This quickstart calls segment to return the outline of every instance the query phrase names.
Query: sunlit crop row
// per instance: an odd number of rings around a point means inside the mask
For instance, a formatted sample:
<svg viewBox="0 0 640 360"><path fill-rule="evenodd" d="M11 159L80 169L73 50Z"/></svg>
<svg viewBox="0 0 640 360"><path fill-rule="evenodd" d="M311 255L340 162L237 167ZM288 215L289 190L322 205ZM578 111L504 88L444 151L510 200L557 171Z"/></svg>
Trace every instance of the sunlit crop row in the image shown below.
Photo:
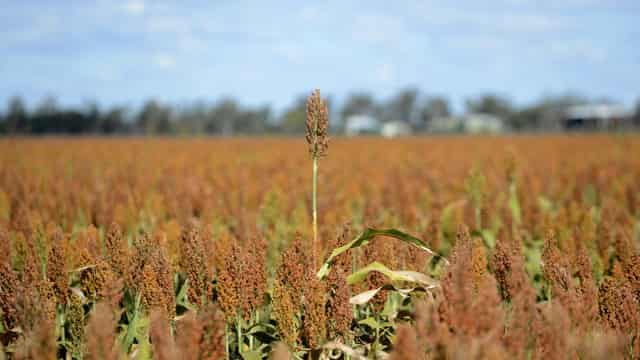
<svg viewBox="0 0 640 360"><path fill-rule="evenodd" d="M636 136L592 136L466 137L332 139L327 155L321 159L318 181L319 246L313 247L310 159L304 140L289 138L257 139L100 139L0 139L0 341L8 358L164 359L369 358L417 359L482 358L500 359L631 358L640 356L640 160L640 139ZM346 245L332 257L332 251Z"/></svg>

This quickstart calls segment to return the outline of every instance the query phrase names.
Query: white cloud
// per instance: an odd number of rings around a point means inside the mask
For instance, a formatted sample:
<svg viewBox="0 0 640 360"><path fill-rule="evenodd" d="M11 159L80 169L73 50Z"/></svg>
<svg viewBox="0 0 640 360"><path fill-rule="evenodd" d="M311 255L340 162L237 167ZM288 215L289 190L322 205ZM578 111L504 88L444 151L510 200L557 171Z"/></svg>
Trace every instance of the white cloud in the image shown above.
<svg viewBox="0 0 640 360"><path fill-rule="evenodd" d="M172 68L176 66L176 61L174 57L168 54L156 54L152 59L152 64L157 67L163 69L168 69Z"/></svg>
<svg viewBox="0 0 640 360"><path fill-rule="evenodd" d="M607 58L607 52L605 49L587 41L557 41L555 42L551 42L549 47L552 54L558 57L576 62L586 60L595 63L604 63Z"/></svg>
<svg viewBox="0 0 640 360"><path fill-rule="evenodd" d="M471 32L498 32L502 34L510 34L523 35L536 33L541 34L553 33L575 27L575 19L548 11L514 10L507 11L484 8L472 10L448 7L431 7L424 6L417 8L412 13L428 25L454 27Z"/></svg>
<svg viewBox="0 0 640 360"><path fill-rule="evenodd" d="M123 10L128 13L134 15L139 15L145 12L145 5L144 1L138 0L133 0L126 2L123 6Z"/></svg>

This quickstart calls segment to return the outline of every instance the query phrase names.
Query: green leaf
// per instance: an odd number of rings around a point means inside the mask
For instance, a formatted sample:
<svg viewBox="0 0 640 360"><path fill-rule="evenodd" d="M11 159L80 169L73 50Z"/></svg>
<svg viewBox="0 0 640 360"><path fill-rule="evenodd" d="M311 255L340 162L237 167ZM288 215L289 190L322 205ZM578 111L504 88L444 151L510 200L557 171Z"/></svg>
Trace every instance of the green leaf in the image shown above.
<svg viewBox="0 0 640 360"><path fill-rule="evenodd" d="M479 231L472 231L471 234L473 236L479 236L484 242L486 246L492 249L495 247L496 241L496 236L494 232L490 229L483 229Z"/></svg>
<svg viewBox="0 0 640 360"><path fill-rule="evenodd" d="M444 233L450 233L454 231L454 227L452 218L454 210L463 206L466 204L466 199L462 199L449 204L442 209L440 220L441 228Z"/></svg>
<svg viewBox="0 0 640 360"><path fill-rule="evenodd" d="M516 225L521 224L521 210L517 194L516 182L512 182L509 186L509 196L508 205L511 211L512 216Z"/></svg>
<svg viewBox="0 0 640 360"><path fill-rule="evenodd" d="M380 326L377 321L374 317L368 317L359 321L358 320L358 324L365 325L373 329L377 329L381 327Z"/></svg>
<svg viewBox="0 0 640 360"><path fill-rule="evenodd" d="M365 291L350 298L349 303L357 305L361 305L365 304L371 300L382 288L380 288L382 287L374 289Z"/></svg>
<svg viewBox="0 0 640 360"><path fill-rule="evenodd" d="M129 317L130 321L126 329L125 337L123 343L123 347L128 350L134 343L134 341L140 334L142 332L145 325L145 321L141 317L141 294L137 294L135 300L134 307Z"/></svg>
<svg viewBox="0 0 640 360"><path fill-rule="evenodd" d="M359 321L358 320L358 324L363 325L365 325L375 330L376 329L382 329L393 326L391 322L379 319L377 320L373 317L368 317L364 319Z"/></svg>
<svg viewBox="0 0 640 360"><path fill-rule="evenodd" d="M341 254L351 249L367 245L371 240L377 236L382 236L391 237L402 241L412 245L426 252L432 256L439 256L439 255L427 247L423 241L413 236L396 229L380 229L366 228L360 235L350 242L333 250L328 259L324 263L316 276L321 279L327 276L334 259Z"/></svg>
<svg viewBox="0 0 640 360"><path fill-rule="evenodd" d="M598 195L596 187L593 184L589 183L585 188L583 192L583 202L588 205L592 206L596 206L598 203Z"/></svg>
<svg viewBox="0 0 640 360"><path fill-rule="evenodd" d="M247 332L248 336L258 332L275 332L277 331L277 327L275 325L267 323L257 323L253 325L252 325Z"/></svg>
<svg viewBox="0 0 640 360"><path fill-rule="evenodd" d="M391 284L386 284L384 286L369 290L363 292L354 296L349 299L349 303L356 305L361 305L365 304L371 300L377 293L383 290L387 290L394 291L404 297L410 296L411 293L416 292L426 292L433 287L426 287L418 286L411 288L397 288Z"/></svg>
<svg viewBox="0 0 640 360"><path fill-rule="evenodd" d="M401 270L395 271L388 268L384 265L376 261L360 269L347 277L347 282L350 286L364 281L369 273L375 271L380 272L392 281L399 281L417 283L428 286L437 286L438 282L437 281L422 273L414 271L407 271Z"/></svg>
<svg viewBox="0 0 640 360"><path fill-rule="evenodd" d="M188 302L187 293L189 284L189 280L185 279L176 296L176 302L180 304L184 302Z"/></svg>
<svg viewBox="0 0 640 360"><path fill-rule="evenodd" d="M261 360L262 358L262 353L258 350L253 350L255 351L243 352L241 355L244 360Z"/></svg>

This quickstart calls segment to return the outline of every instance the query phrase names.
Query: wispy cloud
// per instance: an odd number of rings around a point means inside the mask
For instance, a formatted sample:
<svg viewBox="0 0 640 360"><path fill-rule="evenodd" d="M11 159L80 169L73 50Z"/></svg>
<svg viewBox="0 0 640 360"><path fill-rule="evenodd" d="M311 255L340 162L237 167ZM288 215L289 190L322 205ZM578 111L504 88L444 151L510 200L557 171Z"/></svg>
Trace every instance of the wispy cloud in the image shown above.
<svg viewBox="0 0 640 360"><path fill-rule="evenodd" d="M288 106L292 96L312 85L333 91L338 99L354 88L370 89L378 96L385 96L395 89L412 84L429 91L466 95L495 86L520 98L533 97L555 84L594 93L600 89L613 89L609 95L627 100L635 96L640 75L636 70L640 53L632 40L638 37L637 22L640 10L637 0L620 0L613 3L602 0L496 0L481 2L470 0L417 0L398 6L388 2L369 2L366 7L355 1L309 2L301 5L291 0L280 3L215 2L130 0L96 0L89 2L4 2L0 16L0 104L16 92L31 98L55 88L61 101L82 101L84 94L90 93L106 103L117 101L140 101L159 92L167 99L186 99L196 96L215 98L223 94L236 96L243 101ZM110 83L97 88L86 85L93 76ZM161 86L170 80L172 87Z"/></svg>
<svg viewBox="0 0 640 360"><path fill-rule="evenodd" d="M133 15L139 15L145 12L145 2L141 0L130 0L123 4L122 9L126 12Z"/></svg>

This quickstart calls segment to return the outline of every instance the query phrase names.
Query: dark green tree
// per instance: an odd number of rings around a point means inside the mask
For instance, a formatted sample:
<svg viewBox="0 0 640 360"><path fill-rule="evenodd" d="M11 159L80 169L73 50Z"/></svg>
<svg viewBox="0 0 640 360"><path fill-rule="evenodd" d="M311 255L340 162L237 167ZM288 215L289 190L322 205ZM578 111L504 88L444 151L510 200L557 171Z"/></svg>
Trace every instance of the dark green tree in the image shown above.
<svg viewBox="0 0 640 360"><path fill-rule="evenodd" d="M419 109L419 125L423 127L427 127L431 121L436 118L440 118L449 117L451 113L448 100L444 97L438 96L430 96L425 99L422 105Z"/></svg>
<svg viewBox="0 0 640 360"><path fill-rule="evenodd" d="M286 111L282 117L281 123L281 127L282 131L288 134L299 134L305 132L306 112L306 96L299 96L292 106Z"/></svg>
<svg viewBox="0 0 640 360"><path fill-rule="evenodd" d="M138 116L137 123L138 128L146 134L167 134L172 130L171 117L171 109L168 107L161 104L155 100L149 100L144 105Z"/></svg>
<svg viewBox="0 0 640 360"><path fill-rule="evenodd" d="M234 99L227 98L218 102L211 111L208 117L205 128L207 132L221 134L227 136L233 135L234 131L234 124L238 115L240 107Z"/></svg>
<svg viewBox="0 0 640 360"><path fill-rule="evenodd" d="M513 110L510 101L505 98L495 94L487 94L475 99L468 99L466 102L466 111L472 113L480 113L491 114L499 117L506 118L512 114Z"/></svg>
<svg viewBox="0 0 640 360"><path fill-rule="evenodd" d="M376 109L376 104L374 99L370 93L362 92L358 92L349 95L343 106L341 111L341 115L342 119L346 119L350 116L364 114L372 116L375 115Z"/></svg>
<svg viewBox="0 0 640 360"><path fill-rule="evenodd" d="M99 124L99 129L101 133L108 134L122 133L127 130L126 125L124 121L124 114L126 113L126 109L122 107L114 107L105 113L101 118Z"/></svg>
<svg viewBox="0 0 640 360"><path fill-rule="evenodd" d="M413 122L416 108L416 105L419 93L418 89L414 88L407 88L402 90L390 100L385 109L382 119L384 121L391 121L395 120L398 121Z"/></svg>
<svg viewBox="0 0 640 360"><path fill-rule="evenodd" d="M27 111L23 101L20 97L16 96L9 99L8 109L5 122L6 130L7 132L12 134L19 133L27 133L30 129L29 119Z"/></svg>

